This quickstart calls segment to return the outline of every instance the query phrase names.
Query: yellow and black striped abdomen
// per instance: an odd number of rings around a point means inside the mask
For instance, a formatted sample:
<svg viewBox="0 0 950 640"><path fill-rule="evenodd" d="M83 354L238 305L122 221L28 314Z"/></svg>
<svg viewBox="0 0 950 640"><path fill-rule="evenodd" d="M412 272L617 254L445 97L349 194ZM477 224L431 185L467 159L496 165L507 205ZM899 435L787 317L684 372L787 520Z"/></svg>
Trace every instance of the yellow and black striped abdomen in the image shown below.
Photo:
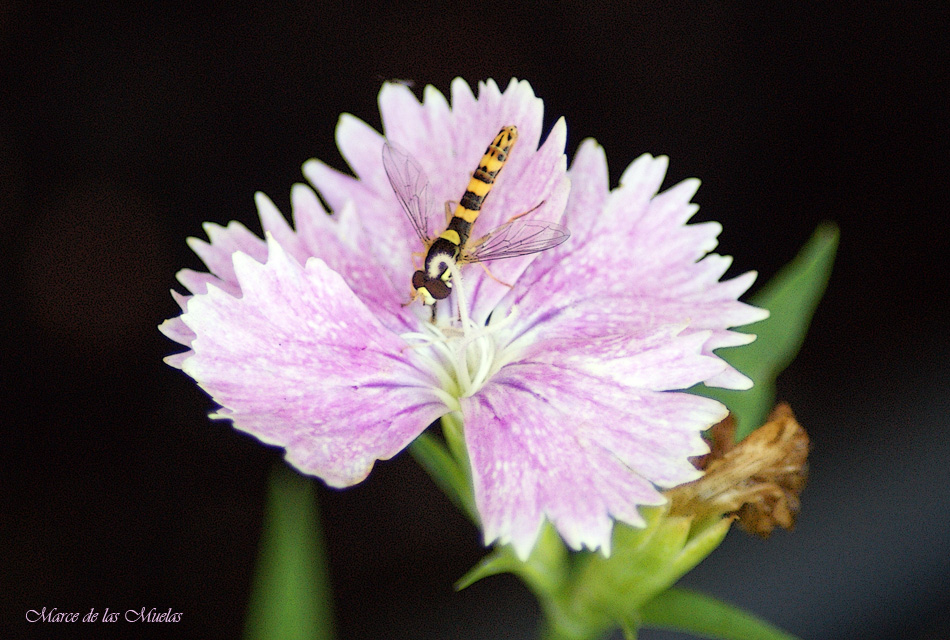
<svg viewBox="0 0 950 640"><path fill-rule="evenodd" d="M517 126L507 126L502 128L487 148L478 166L469 182L465 192L453 214L453 218L460 218L469 224L474 223L478 216L483 202L491 190L498 174L504 166L508 158L510 151L517 139L518 135Z"/></svg>
<svg viewBox="0 0 950 640"><path fill-rule="evenodd" d="M482 204L494 185L495 179L507 161L510 151L518 137L516 126L507 126L502 128L487 148L445 230L429 246L422 270L417 270L413 275L412 282L413 288L426 304L433 304L438 300L448 297L451 291L451 272L448 268L457 261L468 239L472 226L479 215Z"/></svg>

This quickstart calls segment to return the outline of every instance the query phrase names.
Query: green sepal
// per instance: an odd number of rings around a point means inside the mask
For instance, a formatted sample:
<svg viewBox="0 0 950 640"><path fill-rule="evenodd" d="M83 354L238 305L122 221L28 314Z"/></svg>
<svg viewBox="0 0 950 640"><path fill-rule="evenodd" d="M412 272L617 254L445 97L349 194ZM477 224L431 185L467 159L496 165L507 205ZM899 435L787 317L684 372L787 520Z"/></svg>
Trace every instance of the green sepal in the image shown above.
<svg viewBox="0 0 950 640"><path fill-rule="evenodd" d="M615 524L612 554L606 558L600 553L583 553L582 567L575 582L577 588L592 596L596 609L609 612L614 621L636 619L641 605L668 588L711 553L722 542L731 525L731 518L717 518L698 525L690 517L668 516L665 507L641 509L648 523L647 528L639 529L620 523Z"/></svg>
<svg viewBox="0 0 950 640"><path fill-rule="evenodd" d="M670 575L675 576L674 581L678 579L690 571L716 549L724 539L730 528L733 520L729 517L717 517L701 522L693 522L688 540L674 560L670 570Z"/></svg>
<svg viewBox="0 0 950 640"><path fill-rule="evenodd" d="M478 520L467 474L449 451L445 444L435 435L425 432L417 437L410 446L409 450L414 459L422 466L440 489L453 503L458 508L477 524Z"/></svg>
<svg viewBox="0 0 950 640"><path fill-rule="evenodd" d="M528 558L524 562L519 559L510 545L498 546L456 582L456 589L461 590L486 577L503 573L511 573L520 577L531 590L541 599L556 598L569 582L570 562L571 558L570 554L552 525L546 521L543 525L537 542Z"/></svg>
<svg viewBox="0 0 950 640"><path fill-rule="evenodd" d="M689 633L702 637L724 640L798 640L797 636L785 632L763 620L734 606L706 595L682 588L671 588L646 603L640 610L641 624L646 627L668 629Z"/></svg>
<svg viewBox="0 0 950 640"><path fill-rule="evenodd" d="M244 640L330 640L334 637L331 604L332 597L326 567L324 544L319 524L316 500L311 478L301 476L281 463L275 467L271 475L259 556L255 571L244 631Z"/></svg>
<svg viewBox="0 0 950 640"><path fill-rule="evenodd" d="M638 636L638 631L640 627L640 622L638 618L637 620L620 621L620 629L623 635L624 640L637 640Z"/></svg>
<svg viewBox="0 0 950 640"><path fill-rule="evenodd" d="M801 346L815 310L825 290L832 268L839 239L839 228L832 222L823 222L816 230L797 256L755 294L749 299L750 304L770 310L770 318L743 327L735 331L757 335L756 341L748 345L717 350L718 355L754 381L753 389L745 391L727 390L700 385L690 390L696 393L718 400L727 406L737 419L736 441L740 441L753 430L762 425L775 402L775 379L791 363Z"/></svg>
<svg viewBox="0 0 950 640"><path fill-rule="evenodd" d="M669 588L720 544L729 530L732 520L728 518L717 518L698 523L687 517L668 515L666 506L640 509L646 521L645 528L635 528L619 523L614 524L611 555L605 558L601 552L583 552L574 554L566 583L543 594L529 584L538 597L545 615L545 625L541 636L547 640L592 640L619 626L628 638L634 638L641 623L640 610L644 604Z"/></svg>
<svg viewBox="0 0 950 640"><path fill-rule="evenodd" d="M483 558L460 578L455 584L455 589L460 591L470 586L476 582L487 577L504 573L518 574L522 563L517 558L510 548L505 547L495 549Z"/></svg>

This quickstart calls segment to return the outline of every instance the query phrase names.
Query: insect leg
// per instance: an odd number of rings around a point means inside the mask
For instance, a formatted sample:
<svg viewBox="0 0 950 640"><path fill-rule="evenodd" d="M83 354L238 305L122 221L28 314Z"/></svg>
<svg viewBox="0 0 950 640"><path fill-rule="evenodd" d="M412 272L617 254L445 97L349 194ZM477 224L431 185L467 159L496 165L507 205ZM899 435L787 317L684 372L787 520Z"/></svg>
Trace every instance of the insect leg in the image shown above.
<svg viewBox="0 0 950 640"><path fill-rule="evenodd" d="M505 224L509 224L520 218L533 212L542 206L546 202L543 200L530 209L514 216L509 219Z"/></svg>
<svg viewBox="0 0 950 640"><path fill-rule="evenodd" d="M454 210L458 207L458 203L453 201L446 201L445 205L446 225L448 225L454 215Z"/></svg>
<svg viewBox="0 0 950 640"><path fill-rule="evenodd" d="M513 285L507 283L499 279L495 276L492 273L488 268L483 262L478 262L479 266L481 266L489 277L493 280L509 288L513 288Z"/></svg>

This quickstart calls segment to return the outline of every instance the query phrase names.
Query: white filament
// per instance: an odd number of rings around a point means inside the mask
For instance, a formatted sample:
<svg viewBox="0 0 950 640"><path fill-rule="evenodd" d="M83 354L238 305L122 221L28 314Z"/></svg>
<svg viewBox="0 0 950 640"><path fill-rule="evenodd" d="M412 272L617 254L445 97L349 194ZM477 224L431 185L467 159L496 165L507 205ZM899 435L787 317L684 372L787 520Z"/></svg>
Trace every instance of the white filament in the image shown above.
<svg viewBox="0 0 950 640"><path fill-rule="evenodd" d="M401 336L413 345L413 353L419 365L432 376L440 398L453 410L458 410L458 399L475 395L504 365L516 358L509 345L511 334L506 330L512 323L517 315L513 312L504 314L497 310L492 313L488 323L484 326L477 325L470 316L461 275L456 264L451 264L453 291L458 316L442 323L423 322L422 331L405 333Z"/></svg>

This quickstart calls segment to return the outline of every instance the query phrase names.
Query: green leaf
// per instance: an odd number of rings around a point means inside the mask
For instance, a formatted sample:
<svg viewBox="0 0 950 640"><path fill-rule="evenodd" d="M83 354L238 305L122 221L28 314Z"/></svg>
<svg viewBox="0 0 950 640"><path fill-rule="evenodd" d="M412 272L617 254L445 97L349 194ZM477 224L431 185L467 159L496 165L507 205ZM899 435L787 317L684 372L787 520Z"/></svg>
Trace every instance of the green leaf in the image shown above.
<svg viewBox="0 0 950 640"><path fill-rule="evenodd" d="M670 629L686 632L702 637L724 640L798 640L796 636L787 633L757 617L733 606L709 596L681 588L672 588L656 597L644 605L640 611L642 625L648 627Z"/></svg>
<svg viewBox="0 0 950 640"><path fill-rule="evenodd" d="M767 319L741 328L742 332L756 334L757 340L749 345L721 350L718 354L753 380L755 386L749 391L727 390L700 386L694 390L699 394L719 400L729 408L737 418L736 441L740 440L753 430L762 425L775 402L775 379L792 361L802 345L814 312L825 290L831 271L839 239L839 229L834 223L826 222L820 225L796 257L750 299L751 304L769 309L771 315Z"/></svg>
<svg viewBox="0 0 950 640"><path fill-rule="evenodd" d="M282 463L272 471L259 556L250 597L244 635L245 640L331 640L333 636L331 595L325 561L324 543L319 525L316 501L311 479L301 476Z"/></svg>

